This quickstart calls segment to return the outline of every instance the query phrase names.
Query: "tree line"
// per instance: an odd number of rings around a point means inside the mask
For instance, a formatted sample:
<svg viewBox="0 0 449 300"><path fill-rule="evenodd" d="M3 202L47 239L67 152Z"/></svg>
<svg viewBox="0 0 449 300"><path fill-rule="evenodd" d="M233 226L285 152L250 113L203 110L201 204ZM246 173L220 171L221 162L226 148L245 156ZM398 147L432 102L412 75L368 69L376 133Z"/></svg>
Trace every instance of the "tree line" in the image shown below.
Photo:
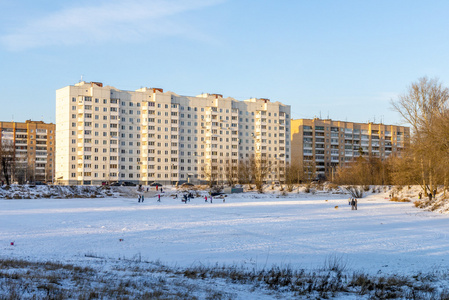
<svg viewBox="0 0 449 300"><path fill-rule="evenodd" d="M347 167L338 170L335 182L341 184L349 184L366 185L375 184L404 185L419 185L426 196L440 186L444 186L444 190L448 189L449 179L449 169L447 168L449 160L449 109L448 105L449 95L449 89L443 86L439 80L422 77L408 87L405 93L391 101L392 109L399 113L405 123L411 126L412 133L409 143L401 153L382 160L378 158L358 158Z"/></svg>

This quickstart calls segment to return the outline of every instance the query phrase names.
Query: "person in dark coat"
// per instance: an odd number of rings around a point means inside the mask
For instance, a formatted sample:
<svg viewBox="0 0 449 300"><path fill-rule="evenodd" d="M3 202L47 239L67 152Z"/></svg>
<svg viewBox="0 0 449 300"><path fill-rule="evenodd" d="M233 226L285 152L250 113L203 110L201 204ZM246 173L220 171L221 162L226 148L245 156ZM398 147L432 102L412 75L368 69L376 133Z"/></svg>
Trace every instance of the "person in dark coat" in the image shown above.
<svg viewBox="0 0 449 300"><path fill-rule="evenodd" d="M354 210L355 206L355 202L354 198L352 198L351 203L351 210Z"/></svg>
<svg viewBox="0 0 449 300"><path fill-rule="evenodd" d="M355 210L357 210L357 205L358 201L356 197L355 199Z"/></svg>

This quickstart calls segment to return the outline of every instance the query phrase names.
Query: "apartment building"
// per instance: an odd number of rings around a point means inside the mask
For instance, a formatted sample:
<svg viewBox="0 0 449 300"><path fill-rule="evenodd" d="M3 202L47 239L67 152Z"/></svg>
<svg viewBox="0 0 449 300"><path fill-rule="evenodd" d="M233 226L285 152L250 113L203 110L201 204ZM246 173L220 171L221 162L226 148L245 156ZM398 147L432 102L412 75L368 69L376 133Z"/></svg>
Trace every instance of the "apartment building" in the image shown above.
<svg viewBox="0 0 449 300"><path fill-rule="evenodd" d="M25 122L0 122L0 140L3 150L14 153L14 160L12 166L9 170L11 182L17 182L19 183L40 181L45 182L52 182L54 177L55 163L54 164L55 154L55 124L45 123L42 121L34 121L28 120Z"/></svg>
<svg viewBox="0 0 449 300"><path fill-rule="evenodd" d="M106 182L127 181L143 184L158 182L164 184L189 182L198 183L207 181L207 177L213 173L217 181L225 181L224 166L256 156L265 157L280 165L290 162L290 107L267 99L251 99L240 101L217 94L202 94L198 96L182 96L156 88L142 88L135 91L125 91L97 82L81 82L58 90L56 94L57 155L56 168L56 181L61 184L100 184ZM268 180L274 180L280 174L269 174Z"/></svg>
<svg viewBox="0 0 449 300"><path fill-rule="evenodd" d="M342 166L346 163L350 162L361 155L366 156L376 157L384 159L391 155L400 153L408 144L410 136L410 128L402 126L380 124L374 123L357 123L315 118L316 119L299 119L291 121L292 159L292 163L297 162L306 169L311 176L323 178L330 178L335 170L337 166Z"/></svg>

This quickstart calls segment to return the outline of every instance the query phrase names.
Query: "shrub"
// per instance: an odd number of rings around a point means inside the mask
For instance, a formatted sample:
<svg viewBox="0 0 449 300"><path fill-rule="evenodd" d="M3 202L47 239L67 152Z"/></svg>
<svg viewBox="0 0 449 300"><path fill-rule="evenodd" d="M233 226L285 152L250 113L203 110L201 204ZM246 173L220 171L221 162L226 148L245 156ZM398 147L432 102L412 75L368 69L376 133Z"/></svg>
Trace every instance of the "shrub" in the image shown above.
<svg viewBox="0 0 449 300"><path fill-rule="evenodd" d="M349 186L345 189L350 193L352 197L357 198L362 198L363 196L363 189L361 187L355 186Z"/></svg>
<svg viewBox="0 0 449 300"><path fill-rule="evenodd" d="M391 198L390 201L395 202L410 202L412 201L407 198L400 198L395 196ZM416 203L415 201L415 205L416 207Z"/></svg>
<svg viewBox="0 0 449 300"><path fill-rule="evenodd" d="M423 208L425 205L424 201L420 201L418 200L414 202L414 206L418 208Z"/></svg>
<svg viewBox="0 0 449 300"><path fill-rule="evenodd" d="M310 184L307 184L305 187L304 193L305 192L306 193L310 193L311 192L311 188Z"/></svg>

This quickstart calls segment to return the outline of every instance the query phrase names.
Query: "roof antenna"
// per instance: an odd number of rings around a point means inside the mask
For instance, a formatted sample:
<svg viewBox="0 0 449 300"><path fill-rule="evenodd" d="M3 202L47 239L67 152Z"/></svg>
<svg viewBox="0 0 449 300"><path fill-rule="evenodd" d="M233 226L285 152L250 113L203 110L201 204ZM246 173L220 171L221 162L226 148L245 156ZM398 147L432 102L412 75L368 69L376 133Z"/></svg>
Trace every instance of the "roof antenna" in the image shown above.
<svg viewBox="0 0 449 300"><path fill-rule="evenodd" d="M320 111L320 120L321 118L321 109Z"/></svg>
<svg viewBox="0 0 449 300"><path fill-rule="evenodd" d="M83 75L81 75L80 82L84 81L83 80Z"/></svg>

